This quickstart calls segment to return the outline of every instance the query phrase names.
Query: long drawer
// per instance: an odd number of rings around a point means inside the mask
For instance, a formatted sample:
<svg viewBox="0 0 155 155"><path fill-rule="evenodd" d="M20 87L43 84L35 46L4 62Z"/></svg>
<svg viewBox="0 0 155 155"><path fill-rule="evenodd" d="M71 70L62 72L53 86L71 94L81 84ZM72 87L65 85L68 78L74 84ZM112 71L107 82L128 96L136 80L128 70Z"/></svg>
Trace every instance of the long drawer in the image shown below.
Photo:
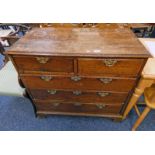
<svg viewBox="0 0 155 155"><path fill-rule="evenodd" d="M74 113L95 114L99 115L106 114L119 114L120 111L122 107L122 105L114 105L98 104L92 105L88 104L84 104L70 103L51 102L49 101L42 101L40 102L35 102L35 103L37 110L38 113L44 112L47 113L49 112L51 115L52 111L54 113Z"/></svg>
<svg viewBox="0 0 155 155"><path fill-rule="evenodd" d="M30 56L14 56L13 59L17 67L19 72L22 73L28 73L26 72L34 73L43 72L52 73L50 72L59 74L66 73L73 73L74 71L74 59L70 58L52 57Z"/></svg>
<svg viewBox="0 0 155 155"><path fill-rule="evenodd" d="M34 99L47 100L51 100L61 102L66 102L70 103L71 102L84 103L88 103L92 104L96 103L119 104L123 104L125 100L126 99L128 94L126 93L122 93L104 92L85 92L77 90L73 91L67 91L61 90L63 91L57 90L50 90L52 89L46 90L40 90L36 89L36 90L31 89L30 91L32 96Z"/></svg>
<svg viewBox="0 0 155 155"><path fill-rule="evenodd" d="M78 61L78 72L80 75L95 76L109 76L126 77L135 77L138 75L142 68L145 62L145 60L143 59L101 59L83 58L79 58Z"/></svg>
<svg viewBox="0 0 155 155"><path fill-rule="evenodd" d="M76 76L66 77L55 76L45 75L42 75L38 76L21 76L21 78L24 83L28 88L35 89L59 89L74 90L78 89L83 90L92 90L101 91L99 90L107 91L126 92L130 91L134 86L135 84L136 79L132 78L125 79L121 78L102 78L85 78Z"/></svg>

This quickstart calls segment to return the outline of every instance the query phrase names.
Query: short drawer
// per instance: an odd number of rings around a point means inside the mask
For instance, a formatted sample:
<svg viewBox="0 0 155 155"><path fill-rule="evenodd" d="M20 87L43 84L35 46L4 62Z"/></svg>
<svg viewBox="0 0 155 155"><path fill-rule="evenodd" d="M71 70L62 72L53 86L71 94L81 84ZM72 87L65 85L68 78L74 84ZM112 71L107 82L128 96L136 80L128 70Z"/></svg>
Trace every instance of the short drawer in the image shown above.
<svg viewBox="0 0 155 155"><path fill-rule="evenodd" d="M34 99L47 100L51 100L63 102L73 102L88 103L92 104L97 103L101 103L118 104L123 104L127 96L127 93L122 93L104 92L88 92L77 90L72 91L56 90L51 89L47 90L39 90L35 89L37 90L30 90L30 92L32 96Z"/></svg>
<svg viewBox="0 0 155 155"><path fill-rule="evenodd" d="M74 71L74 67L73 62L74 62L72 58L66 58L54 57L50 57L32 56L14 56L13 59L17 67L19 72L21 73L32 72L30 73L44 72L61 73L73 73Z"/></svg>
<svg viewBox="0 0 155 155"><path fill-rule="evenodd" d="M110 76L127 77L136 77L139 73L143 66L145 62L145 60L143 59L95 59L82 58L78 59L78 71L79 75L102 76Z"/></svg>
<svg viewBox="0 0 155 155"><path fill-rule="evenodd" d="M70 103L51 102L47 101L42 101L44 102L35 102L36 108L38 112L53 113L57 112L60 113L75 113L94 114L98 114L96 115L103 114L119 114L120 111L122 107L122 105L114 105L98 104L93 105L87 104Z"/></svg>
<svg viewBox="0 0 155 155"><path fill-rule="evenodd" d="M78 89L83 90L93 90L97 91L101 90L106 91L127 92L131 90L134 86L136 81L136 79L132 78L127 78L129 79L123 78L110 78L105 77L99 78L86 78L77 76L65 77L55 76L45 75L41 75L39 76L21 76L21 78L24 83L28 88L35 89L59 89L74 90Z"/></svg>

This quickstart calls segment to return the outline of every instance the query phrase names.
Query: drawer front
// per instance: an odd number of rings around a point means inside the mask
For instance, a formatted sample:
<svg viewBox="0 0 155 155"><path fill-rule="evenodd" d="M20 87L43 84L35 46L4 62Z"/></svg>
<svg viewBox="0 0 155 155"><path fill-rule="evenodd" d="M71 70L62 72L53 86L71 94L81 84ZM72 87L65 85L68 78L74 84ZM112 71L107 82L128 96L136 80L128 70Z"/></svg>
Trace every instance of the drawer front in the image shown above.
<svg viewBox="0 0 155 155"><path fill-rule="evenodd" d="M20 73L27 72L35 72L33 73L40 72L46 72L63 73L73 73L74 71L74 67L73 63L75 61L71 58L64 58L52 57L48 57L26 56L14 56L13 59Z"/></svg>
<svg viewBox="0 0 155 155"><path fill-rule="evenodd" d="M48 112L59 112L66 113L64 112L69 113L77 113L94 114L118 114L120 111L122 107L122 105L113 105L97 104L93 105L85 104L69 103L65 103L55 102L43 101L45 102L35 102L35 103L37 110L37 111Z"/></svg>
<svg viewBox="0 0 155 155"><path fill-rule="evenodd" d="M47 76L41 75L43 76L21 76L22 80L27 87L33 89L59 89L74 90L78 89L83 90L92 90L101 91L99 90L107 91L126 92L130 91L133 87L135 84L136 79L126 79L108 78L84 78L76 76L66 77L61 77ZM121 84L121 88L120 86Z"/></svg>
<svg viewBox="0 0 155 155"><path fill-rule="evenodd" d="M51 100L65 102L72 102L89 103L93 104L96 103L101 103L118 104L123 104L127 96L127 94L125 93L121 93L103 92L84 92L76 90L74 91L62 91L54 90L48 89L50 90L31 90L31 95L32 95L34 99L47 100Z"/></svg>
<svg viewBox="0 0 155 155"><path fill-rule="evenodd" d="M82 59L78 59L78 71L80 75L101 76L107 76L130 77L136 77L139 73L141 69L145 62L145 60L143 59L94 59L80 58Z"/></svg>

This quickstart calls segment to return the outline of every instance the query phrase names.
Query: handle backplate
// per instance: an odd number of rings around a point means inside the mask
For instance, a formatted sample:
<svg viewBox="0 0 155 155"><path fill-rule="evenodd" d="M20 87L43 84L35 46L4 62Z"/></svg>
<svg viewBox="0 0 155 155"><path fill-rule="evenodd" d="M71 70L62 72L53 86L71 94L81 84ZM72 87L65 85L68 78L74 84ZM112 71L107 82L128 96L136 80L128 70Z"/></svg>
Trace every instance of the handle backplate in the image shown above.
<svg viewBox="0 0 155 155"><path fill-rule="evenodd" d="M50 58L48 57L36 57L36 59L39 63L44 64L48 62Z"/></svg>
<svg viewBox="0 0 155 155"><path fill-rule="evenodd" d="M98 109L102 109L106 107L106 105L104 104L96 104L96 106Z"/></svg>
<svg viewBox="0 0 155 155"><path fill-rule="evenodd" d="M83 94L82 93L82 92L78 90L74 90L76 91L73 91L73 94L78 96L79 95Z"/></svg>
<svg viewBox="0 0 155 155"><path fill-rule="evenodd" d="M102 97L105 97L109 95L111 93L105 92L98 92L98 95Z"/></svg>
<svg viewBox="0 0 155 155"><path fill-rule="evenodd" d="M71 79L72 80L76 82L81 80L81 77L77 76L72 76Z"/></svg>
<svg viewBox="0 0 155 155"><path fill-rule="evenodd" d="M105 84L111 83L113 79L111 78L100 78L100 81L104 83Z"/></svg>
<svg viewBox="0 0 155 155"><path fill-rule="evenodd" d="M41 76L40 78L43 80L48 82L49 81L53 79L53 77L51 76Z"/></svg>
<svg viewBox="0 0 155 155"><path fill-rule="evenodd" d="M103 60L104 64L108 67L111 67L115 65L117 62L117 60L115 59L105 59Z"/></svg>
<svg viewBox="0 0 155 155"><path fill-rule="evenodd" d="M55 90L47 90L48 93L52 95L56 94L58 92Z"/></svg>

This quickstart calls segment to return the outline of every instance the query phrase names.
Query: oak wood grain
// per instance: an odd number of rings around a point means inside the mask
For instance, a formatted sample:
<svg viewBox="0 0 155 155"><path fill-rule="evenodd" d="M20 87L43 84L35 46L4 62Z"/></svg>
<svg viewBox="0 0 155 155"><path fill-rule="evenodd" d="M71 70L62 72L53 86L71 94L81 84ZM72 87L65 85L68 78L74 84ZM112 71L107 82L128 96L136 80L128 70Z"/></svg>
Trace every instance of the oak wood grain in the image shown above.
<svg viewBox="0 0 155 155"><path fill-rule="evenodd" d="M113 114L117 115L119 112L121 108L121 105L104 105L104 107L102 108L98 108L98 106L96 105L83 104L78 106L73 103L62 104L61 102L57 102L60 104L56 106L55 107L56 103L54 102L46 101L43 101L39 102L35 102L36 106L38 111L44 112L46 115L49 111L51 115L53 111L54 112L59 112L59 114L71 113L75 115L74 113L78 113L80 114L85 113L85 115L90 114L88 115L94 114L99 115L103 114L101 115L108 114Z"/></svg>
<svg viewBox="0 0 155 155"><path fill-rule="evenodd" d="M93 76L91 75L106 76L113 76L111 75L118 77L122 76L127 77L136 77L139 73L141 69L142 65L143 67L145 63L145 60L144 59L109 59L111 60L113 60L117 62L111 66L106 66L105 62L104 64L104 60L110 61L108 59L91 59L82 58L78 60L79 68L78 66L79 74L82 75L88 75Z"/></svg>
<svg viewBox="0 0 155 155"><path fill-rule="evenodd" d="M108 24L104 25L94 25L96 26L87 25L86 28L68 26L64 27L34 28L21 39L16 42L7 52L16 68L20 78L28 93L33 102L34 107L36 114L44 115L49 114L83 115L88 116L101 116L121 119L125 110L132 93L139 79L142 70L146 62L148 57L151 57L149 53L141 43L129 29L117 24ZM57 102L61 104L57 107Z"/></svg>
<svg viewBox="0 0 155 155"><path fill-rule="evenodd" d="M87 56L96 57L149 57L150 55L145 48L129 29L110 28L100 27L98 28L41 28L43 29L37 28L33 29L29 32L21 39L12 46L6 54L37 55L41 55L62 56L80 56L89 57Z"/></svg>
<svg viewBox="0 0 155 155"><path fill-rule="evenodd" d="M66 77L62 76L58 76L41 74L36 76L33 75L29 76L31 75L25 76L27 75L21 76L21 78L23 82L27 87L27 88L34 89L55 89L59 90L63 89L68 90L77 90L75 89L84 90L88 90L101 91L99 90L105 91L124 92L128 92L134 87L136 80L135 78L127 78L109 77L94 78L86 77L79 77L81 78L77 81L72 80L73 77L74 79L74 76ZM47 81L41 78L45 78L50 79ZM120 88L120 84L121 82L121 86Z"/></svg>
<svg viewBox="0 0 155 155"><path fill-rule="evenodd" d="M49 90L31 89L31 95L32 95L34 99L45 100L52 100L60 102L72 102L89 103L93 103L91 104L97 103L101 103L118 104L124 104L125 100L126 99L128 94L126 93L120 93L106 92L100 91L98 92L80 91L80 94L77 95L73 93L77 91L79 92L79 90L72 91L60 90L53 90L57 93L53 94L51 94L47 91L51 91ZM54 89L50 89L52 90ZM103 93L103 97L102 95Z"/></svg>

